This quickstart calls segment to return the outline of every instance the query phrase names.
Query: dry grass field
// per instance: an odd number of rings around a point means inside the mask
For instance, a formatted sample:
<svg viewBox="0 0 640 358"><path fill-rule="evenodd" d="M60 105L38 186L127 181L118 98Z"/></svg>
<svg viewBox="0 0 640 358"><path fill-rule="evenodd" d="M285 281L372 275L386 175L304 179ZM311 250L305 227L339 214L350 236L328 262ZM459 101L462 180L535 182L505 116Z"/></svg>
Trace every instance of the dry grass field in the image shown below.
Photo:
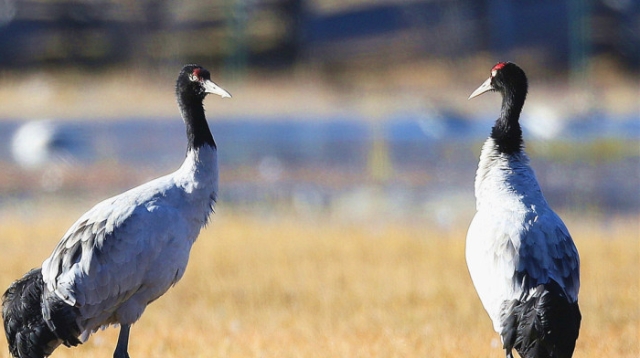
<svg viewBox="0 0 640 358"><path fill-rule="evenodd" d="M151 305L132 330L130 353L133 358L154 357L503 357L498 338L481 306L470 281L464 259L465 222L455 230L445 231L425 226L421 221L351 223L320 217L312 219L288 215L266 218L221 209L197 241L184 279L166 295ZM584 318L575 357L639 357L640 292L639 226L637 217L602 222L569 217L567 222L582 256L582 286L580 302ZM0 215L0 284L3 290L16 278L43 260L80 211L53 207L42 211L43 219L33 222L26 216ZM118 330L110 328L96 334L84 345L75 349L59 348L53 357L112 357ZM0 357L9 357L5 347L0 349Z"/></svg>

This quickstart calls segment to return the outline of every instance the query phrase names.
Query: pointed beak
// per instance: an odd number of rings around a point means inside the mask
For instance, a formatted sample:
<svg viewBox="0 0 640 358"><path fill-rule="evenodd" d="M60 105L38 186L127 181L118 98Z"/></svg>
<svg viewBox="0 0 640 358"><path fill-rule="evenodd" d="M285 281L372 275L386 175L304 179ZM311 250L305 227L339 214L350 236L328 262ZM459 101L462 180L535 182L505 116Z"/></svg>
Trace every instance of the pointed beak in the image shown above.
<svg viewBox="0 0 640 358"><path fill-rule="evenodd" d="M476 97L486 92L494 90L494 89L491 84L491 82L492 78L490 77L471 94L468 99L471 99Z"/></svg>
<svg viewBox="0 0 640 358"><path fill-rule="evenodd" d="M231 94L227 92L227 91L220 87L212 81L210 80L205 80L203 83L204 88L206 93L216 94L224 98L226 97L231 98Z"/></svg>

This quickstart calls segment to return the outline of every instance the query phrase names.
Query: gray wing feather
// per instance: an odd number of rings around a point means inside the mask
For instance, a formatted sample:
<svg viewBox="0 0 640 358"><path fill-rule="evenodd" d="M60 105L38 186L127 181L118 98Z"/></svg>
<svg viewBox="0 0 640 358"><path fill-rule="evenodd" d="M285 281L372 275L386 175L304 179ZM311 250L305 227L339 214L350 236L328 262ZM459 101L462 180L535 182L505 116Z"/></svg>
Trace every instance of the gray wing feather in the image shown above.
<svg viewBox="0 0 640 358"><path fill-rule="evenodd" d="M43 276L49 290L55 293L70 305L80 306L103 301L110 296L118 296L124 291L131 289L142 274L138 269L148 264L147 254L153 256L153 247L146 247L147 255L140 255L146 246L145 233L138 224L146 222L138 217L149 213L144 206L120 205L114 199L97 205L73 225L54 250L51 256L43 264ZM165 220L157 222L158 230L169 222ZM117 209L123 207L128 209L121 211Z"/></svg>
<svg viewBox="0 0 640 358"><path fill-rule="evenodd" d="M552 212L546 212L545 215L541 215L532 220L524 231L519 250L519 260L515 279L527 290L541 284L554 280L561 286L572 300L577 300L579 288L579 255L571 237L566 227L558 216Z"/></svg>

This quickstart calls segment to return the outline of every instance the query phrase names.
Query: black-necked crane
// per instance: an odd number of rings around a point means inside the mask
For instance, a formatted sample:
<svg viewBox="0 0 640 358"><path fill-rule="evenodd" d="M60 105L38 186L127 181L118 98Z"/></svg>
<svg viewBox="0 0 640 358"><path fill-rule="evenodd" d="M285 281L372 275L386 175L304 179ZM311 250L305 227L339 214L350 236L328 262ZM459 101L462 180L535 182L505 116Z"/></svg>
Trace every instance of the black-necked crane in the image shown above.
<svg viewBox="0 0 640 358"><path fill-rule="evenodd" d="M502 96L501 113L482 149L475 180L476 213L468 230L466 248L466 258L471 278L484 307L493 322L494 330L500 334L507 357L512 358L514 348L522 358L567 358L572 356L579 332L581 317L578 305L579 279L579 255L565 224L546 202L523 147L523 139L519 119L528 90L527 78L523 70L513 63L501 62L492 67L490 77L470 95L470 99L489 91L498 91Z"/></svg>
<svg viewBox="0 0 640 358"><path fill-rule="evenodd" d="M101 202L80 217L65 234L50 256L43 264L12 284L4 294L2 315L10 352L15 358L37 358L49 356L59 345L76 346L101 327L118 324L121 330L114 353L115 358L127 358L130 326L140 318L148 304L160 297L184 275L191 247L212 213L218 189L217 147L206 120L203 105L204 97L209 93L231 98L229 93L211 81L209 71L197 65L187 65L180 71L176 86L177 101L185 124L188 143L185 161L176 171Z"/></svg>

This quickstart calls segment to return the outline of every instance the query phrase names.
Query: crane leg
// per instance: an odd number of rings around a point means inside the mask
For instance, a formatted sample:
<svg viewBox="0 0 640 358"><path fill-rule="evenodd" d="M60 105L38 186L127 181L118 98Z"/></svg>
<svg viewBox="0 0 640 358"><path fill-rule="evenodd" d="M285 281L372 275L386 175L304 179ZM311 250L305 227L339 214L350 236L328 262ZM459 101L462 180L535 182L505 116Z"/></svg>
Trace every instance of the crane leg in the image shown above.
<svg viewBox="0 0 640 358"><path fill-rule="evenodd" d="M113 357L116 358L129 358L128 349L128 345L130 328L130 324L122 324L120 327L120 332L118 338L117 344L115 349Z"/></svg>

